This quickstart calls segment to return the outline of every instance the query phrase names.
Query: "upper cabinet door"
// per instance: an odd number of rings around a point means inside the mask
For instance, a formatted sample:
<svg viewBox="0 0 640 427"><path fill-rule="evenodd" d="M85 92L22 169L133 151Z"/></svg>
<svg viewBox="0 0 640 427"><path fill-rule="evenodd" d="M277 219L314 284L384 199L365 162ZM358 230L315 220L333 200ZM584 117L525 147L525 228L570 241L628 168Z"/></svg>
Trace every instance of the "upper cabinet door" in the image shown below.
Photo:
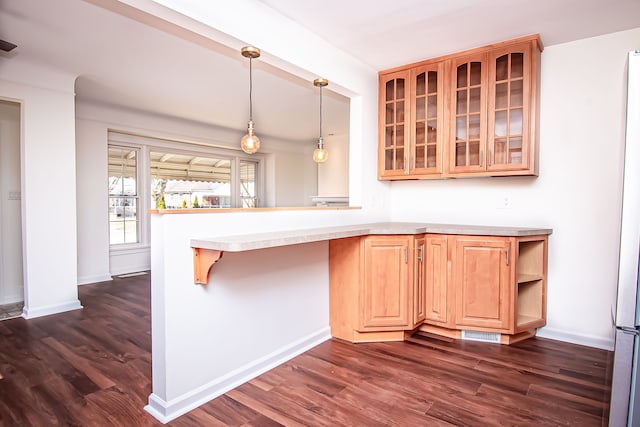
<svg viewBox="0 0 640 427"><path fill-rule="evenodd" d="M528 169L530 165L530 144L534 143L531 138L530 108L532 100L531 96L532 62L532 47L530 43L525 43L519 45L507 47L490 52L489 57L488 154L488 170L513 170Z"/></svg>
<svg viewBox="0 0 640 427"><path fill-rule="evenodd" d="M444 128L443 123L443 107L444 103L443 90L443 62L412 69L411 108L411 156L410 173L416 175L436 174L442 172L442 145Z"/></svg>
<svg viewBox="0 0 640 427"><path fill-rule="evenodd" d="M386 180L531 175L536 176L538 172L539 85L542 44L538 34L519 38L379 72L379 129L378 178Z"/></svg>
<svg viewBox="0 0 640 427"><path fill-rule="evenodd" d="M452 59L450 82L450 101L451 109L449 113L449 165L451 173L477 172L484 171L486 163L486 91L487 55L484 53Z"/></svg>
<svg viewBox="0 0 640 427"><path fill-rule="evenodd" d="M379 178L407 175L409 171L410 111L410 71L401 71L403 72L392 73L380 78L379 93L379 146L378 161Z"/></svg>

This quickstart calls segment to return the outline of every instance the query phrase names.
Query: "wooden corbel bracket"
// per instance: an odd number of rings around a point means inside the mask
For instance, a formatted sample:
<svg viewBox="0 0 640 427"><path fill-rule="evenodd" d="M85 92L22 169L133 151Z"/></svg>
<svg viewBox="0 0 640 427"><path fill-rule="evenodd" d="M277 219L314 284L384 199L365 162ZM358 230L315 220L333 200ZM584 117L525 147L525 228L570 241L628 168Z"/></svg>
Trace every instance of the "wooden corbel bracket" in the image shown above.
<svg viewBox="0 0 640 427"><path fill-rule="evenodd" d="M218 261L222 257L224 252L220 250L216 250L201 248L193 248L194 264L194 280L195 284L199 284L206 285L209 280L210 271L214 263Z"/></svg>

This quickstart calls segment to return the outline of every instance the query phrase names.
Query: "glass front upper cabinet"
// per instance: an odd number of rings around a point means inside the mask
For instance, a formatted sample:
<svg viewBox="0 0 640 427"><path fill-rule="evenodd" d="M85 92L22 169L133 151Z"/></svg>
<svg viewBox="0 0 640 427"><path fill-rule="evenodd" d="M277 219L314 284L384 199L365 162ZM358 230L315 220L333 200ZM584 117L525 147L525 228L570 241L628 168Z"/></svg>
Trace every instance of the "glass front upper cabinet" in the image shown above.
<svg viewBox="0 0 640 427"><path fill-rule="evenodd" d="M455 60L452 68L453 72L451 80L455 90L451 90L452 102L451 100L452 110L450 116L451 133L453 138L450 142L450 168L452 172L472 172L484 170L486 150L486 85L482 83L486 81L486 55L480 54Z"/></svg>
<svg viewBox="0 0 640 427"><path fill-rule="evenodd" d="M543 47L539 35L530 35L463 52L379 72L379 179L388 180L496 176L538 176L538 132L540 61Z"/></svg>
<svg viewBox="0 0 640 427"><path fill-rule="evenodd" d="M438 173L442 173L443 101L443 83L442 62L417 68L412 74L412 87L411 138L412 146L411 150L410 173L420 175Z"/></svg>
<svg viewBox="0 0 640 427"><path fill-rule="evenodd" d="M381 139L379 146L379 177L403 175L408 173L409 142L410 138L409 134L410 102L409 98L410 90L410 71L405 71L387 75L385 79L381 79L379 89L381 95L379 109L379 132Z"/></svg>
<svg viewBox="0 0 640 427"><path fill-rule="evenodd" d="M489 73L489 124L488 141L489 159L488 170L524 169L529 163L529 152L527 148L530 125L529 117L530 81L529 62L531 57L530 44L524 44L513 47L502 49L491 52L489 59L490 68Z"/></svg>

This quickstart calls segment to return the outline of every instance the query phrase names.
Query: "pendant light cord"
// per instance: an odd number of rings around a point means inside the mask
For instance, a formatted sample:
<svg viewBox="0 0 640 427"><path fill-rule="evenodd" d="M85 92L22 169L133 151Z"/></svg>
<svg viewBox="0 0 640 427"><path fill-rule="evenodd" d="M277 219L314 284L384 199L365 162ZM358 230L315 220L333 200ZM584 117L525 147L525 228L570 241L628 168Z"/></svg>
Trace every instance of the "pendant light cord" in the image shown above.
<svg viewBox="0 0 640 427"><path fill-rule="evenodd" d="M253 60L252 56L249 57L250 63L250 91L249 95L250 103L250 121L252 121L252 58Z"/></svg>
<svg viewBox="0 0 640 427"><path fill-rule="evenodd" d="M320 86L320 118L319 122L320 126L320 139L322 139L322 86Z"/></svg>

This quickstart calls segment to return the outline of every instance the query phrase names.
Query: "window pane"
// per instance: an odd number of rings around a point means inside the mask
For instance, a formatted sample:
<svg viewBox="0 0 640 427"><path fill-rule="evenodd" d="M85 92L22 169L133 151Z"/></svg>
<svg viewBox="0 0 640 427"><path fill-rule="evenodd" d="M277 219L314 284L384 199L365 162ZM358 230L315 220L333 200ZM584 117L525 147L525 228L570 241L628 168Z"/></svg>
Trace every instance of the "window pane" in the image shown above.
<svg viewBox="0 0 640 427"><path fill-rule="evenodd" d="M137 165L138 153L137 149L129 147L110 146L108 148L108 160L109 222L110 244L127 244L139 242L138 211Z"/></svg>
<svg viewBox="0 0 640 427"><path fill-rule="evenodd" d="M240 185L242 204L242 208L253 208L258 207L257 199L256 186L257 164L256 162L240 160Z"/></svg>
<svg viewBox="0 0 640 427"><path fill-rule="evenodd" d="M167 209L196 208L215 208L232 207L231 186L231 159L209 156L200 154L196 155L177 152L167 152L151 151L150 156L151 194L151 206L158 208L162 206Z"/></svg>
<svg viewBox="0 0 640 427"><path fill-rule="evenodd" d="M137 152L135 149L116 147L110 146L108 150L109 190L109 195L137 195Z"/></svg>

